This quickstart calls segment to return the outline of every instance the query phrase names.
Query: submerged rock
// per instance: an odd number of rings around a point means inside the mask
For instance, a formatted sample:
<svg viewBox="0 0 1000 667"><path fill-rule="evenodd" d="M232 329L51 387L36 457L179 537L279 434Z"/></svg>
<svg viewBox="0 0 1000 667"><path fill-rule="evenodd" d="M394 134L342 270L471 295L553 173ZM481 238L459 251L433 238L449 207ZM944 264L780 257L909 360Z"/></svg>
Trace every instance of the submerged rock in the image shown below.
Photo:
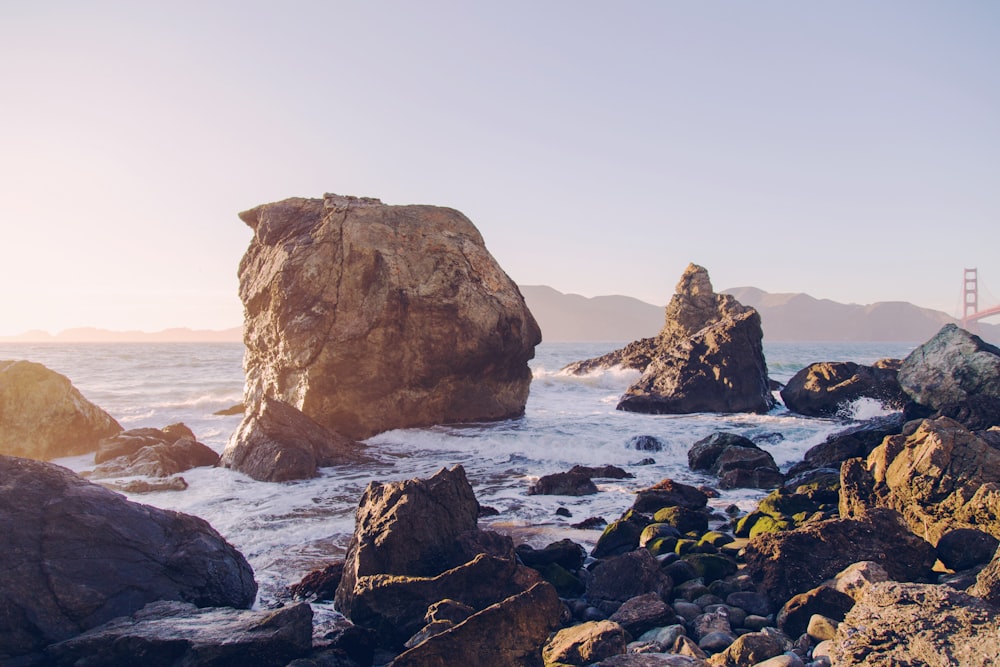
<svg viewBox="0 0 1000 667"><path fill-rule="evenodd" d="M88 453L96 450L100 440L120 432L122 428L111 416L83 397L66 377L35 362L0 360L0 454L45 460Z"/></svg>
<svg viewBox="0 0 1000 667"><path fill-rule="evenodd" d="M532 374L527 364L542 336L517 287L494 260L473 224L457 210L432 206L387 206L376 200L326 194L322 199L295 198L256 207L239 215L255 232L240 266L240 295L246 310L245 334L246 410L255 414L266 395L287 403L326 428L360 440L390 429L445 423L505 419L523 414Z"/></svg>
<svg viewBox="0 0 1000 667"><path fill-rule="evenodd" d="M219 455L205 445L196 441L192 432L182 424L174 424L163 429L147 428L128 430L101 441L95 456L96 468L86 476L93 478L106 478L138 475L165 478L196 467L216 466L219 461Z"/></svg>
<svg viewBox="0 0 1000 667"><path fill-rule="evenodd" d="M628 389L618 404L618 409L653 414L681 414L699 412L767 412L773 405L762 348L762 332L760 318L756 310L742 305L730 295L714 293L707 271L702 267L692 264L687 267L666 310L664 327L655 338L638 341L623 349L597 359L578 362L567 367L567 371L578 373L601 367L620 366L643 369L643 376Z"/></svg>
<svg viewBox="0 0 1000 667"><path fill-rule="evenodd" d="M884 359L870 366L849 362L824 362L814 363L801 370L792 377L780 393L782 400L790 411L809 416L826 417L836 416L847 404L862 398L870 398L878 401L888 408L901 409L908 399L897 382L897 372L901 362L894 359Z"/></svg>
<svg viewBox="0 0 1000 667"><path fill-rule="evenodd" d="M33 653L52 643L63 640L116 618L134 613L148 603L161 600L177 600L200 606L249 607L254 601L257 589L252 570L244 558L201 518L130 502L120 495L86 481L61 466L6 456L0 458L0 531L4 538L4 576L0 578L0 663L6 658Z"/></svg>

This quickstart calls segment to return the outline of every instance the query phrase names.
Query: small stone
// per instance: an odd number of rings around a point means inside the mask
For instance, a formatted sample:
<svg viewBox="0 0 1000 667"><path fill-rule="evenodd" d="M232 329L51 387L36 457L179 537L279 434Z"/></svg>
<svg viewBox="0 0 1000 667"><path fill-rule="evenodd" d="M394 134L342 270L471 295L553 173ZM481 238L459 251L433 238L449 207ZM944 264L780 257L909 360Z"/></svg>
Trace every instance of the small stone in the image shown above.
<svg viewBox="0 0 1000 667"><path fill-rule="evenodd" d="M703 611L701 607L694 603L683 600L678 600L673 603L673 607L678 616L682 617L687 621L691 622L703 613Z"/></svg>
<svg viewBox="0 0 1000 667"><path fill-rule="evenodd" d="M655 642L664 647L673 647L679 637L686 635L686 631L684 626L680 624L676 624L658 628L654 628L642 634L637 641Z"/></svg>
<svg viewBox="0 0 1000 667"><path fill-rule="evenodd" d="M698 647L709 653L716 653L726 650L737 638L730 632L714 631L708 633L699 640Z"/></svg>
<svg viewBox="0 0 1000 667"><path fill-rule="evenodd" d="M767 596L753 591L743 591L730 594L726 598L726 603L732 606L738 607L753 615L762 616L766 616L771 613L771 603Z"/></svg>
<svg viewBox="0 0 1000 667"><path fill-rule="evenodd" d="M837 622L829 618L819 614L813 614L810 618L807 628L806 633L809 637L818 642L833 639L836 633L837 626Z"/></svg>
<svg viewBox="0 0 1000 667"><path fill-rule="evenodd" d="M804 667L805 664L799 656L793 652L783 653L783 654L758 663L752 667Z"/></svg>
<svg viewBox="0 0 1000 667"><path fill-rule="evenodd" d="M672 649L675 654L692 657L698 659L707 659L708 655L690 638L685 635L681 635L676 640Z"/></svg>
<svg viewBox="0 0 1000 667"><path fill-rule="evenodd" d="M773 619L763 616L751 614L744 618L743 627L751 631L760 631L766 627L773 626Z"/></svg>

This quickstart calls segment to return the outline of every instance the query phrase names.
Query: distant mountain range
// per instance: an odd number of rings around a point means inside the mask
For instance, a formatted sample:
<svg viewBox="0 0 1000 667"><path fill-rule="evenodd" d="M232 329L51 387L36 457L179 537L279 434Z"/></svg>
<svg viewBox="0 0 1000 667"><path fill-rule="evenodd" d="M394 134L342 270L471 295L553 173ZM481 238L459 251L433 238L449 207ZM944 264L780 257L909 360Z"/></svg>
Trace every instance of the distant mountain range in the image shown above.
<svg viewBox="0 0 1000 667"><path fill-rule="evenodd" d="M765 340L775 342L796 341L923 342L929 339L945 324L958 322L943 312L922 308L906 302L881 302L869 305L844 304L799 293L772 294L753 287L740 287L724 290L742 303L756 308L761 313ZM562 293L548 286L523 285L519 288L542 330L544 341L593 341L624 342L656 335L663 326L665 304L657 306L632 297L618 295L591 297ZM194 330L186 328L174 328L152 333L137 331L115 331L93 328L74 328L54 335L43 331L32 331L16 336L0 337L1 342L242 342L242 328L235 327L227 330ZM1000 325L979 322L979 336L1000 345Z"/></svg>
<svg viewBox="0 0 1000 667"><path fill-rule="evenodd" d="M958 322L943 312L919 307L906 302L881 302L869 305L844 304L799 293L770 294L752 286L724 290L745 305L755 307L761 314L765 340L776 342L794 341L923 342L932 337L944 324ZM573 294L564 294L548 286L521 285L520 289L540 326L545 341L628 341L655 335L663 325L664 308L625 296L602 296L589 298ZM979 322L979 335L991 342L1000 343L1000 326Z"/></svg>
<svg viewBox="0 0 1000 667"><path fill-rule="evenodd" d="M242 327L223 330L195 330L187 328L173 328L151 333L140 331L114 331L96 328L75 328L66 330L54 335L44 331L34 330L16 336L0 337L0 342L40 342L67 343L90 342L242 342Z"/></svg>

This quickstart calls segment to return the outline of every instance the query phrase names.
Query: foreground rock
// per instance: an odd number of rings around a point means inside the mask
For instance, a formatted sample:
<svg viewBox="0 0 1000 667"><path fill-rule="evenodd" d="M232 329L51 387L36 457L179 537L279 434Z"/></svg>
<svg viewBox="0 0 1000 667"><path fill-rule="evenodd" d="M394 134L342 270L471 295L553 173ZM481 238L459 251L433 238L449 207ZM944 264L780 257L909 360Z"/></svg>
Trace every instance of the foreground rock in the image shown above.
<svg viewBox="0 0 1000 667"><path fill-rule="evenodd" d="M239 215L255 234L240 266L240 294L246 309L246 409L255 414L266 395L297 408L324 427L358 440L389 429L453 422L503 419L523 414L532 374L527 364L542 336L518 289L485 248L482 237L470 221L456 210L431 206L386 206L377 200L328 195L321 199L294 198L257 207Z"/></svg>
<svg viewBox="0 0 1000 667"><path fill-rule="evenodd" d="M85 633L49 647L45 654L57 665L234 665L239 664L266 667L281 667L308 653L312 647L312 611L308 604L298 604L275 611L248 611L226 608L200 608L181 602L156 602L148 605L131 616L119 618Z"/></svg>
<svg viewBox="0 0 1000 667"><path fill-rule="evenodd" d="M879 401L886 408L901 409L908 399L900 387L896 377L901 361L893 359L884 359L869 367L852 362L824 362L814 363L801 370L792 377L780 393L783 402L789 410L808 416L827 417L835 416L853 402L864 397Z"/></svg>
<svg viewBox="0 0 1000 667"><path fill-rule="evenodd" d="M259 402L254 413L248 413L228 442L220 461L223 466L234 469L260 481L277 482L317 477L319 468L363 461L365 457L361 453L362 446L337 433L322 426L298 410L281 401L266 396Z"/></svg>
<svg viewBox="0 0 1000 667"><path fill-rule="evenodd" d="M45 460L88 453L96 450L100 440L120 432L122 428L111 416L84 398L66 377L34 362L0 360L0 454Z"/></svg>
<svg viewBox="0 0 1000 667"><path fill-rule="evenodd" d="M864 590L859 600L840 625L832 644L832 656L834 665L909 665L983 667L1000 663L1000 615L995 608L978 599L945 586L885 582L873 584Z"/></svg>
<svg viewBox="0 0 1000 667"><path fill-rule="evenodd" d="M699 412L767 412L773 405L762 348L762 333L759 314L753 309L742 305L729 295L714 293L707 271L693 263L687 267L666 310L664 327L656 338L636 342L629 347L596 360L582 361L567 367L570 372L586 372L604 364L639 368L645 359L649 359L641 378L627 390L617 406L621 410L657 414L681 414Z"/></svg>
<svg viewBox="0 0 1000 667"><path fill-rule="evenodd" d="M425 625L425 614L433 604L446 599L465 605L476 612L464 622L480 628L487 621L475 618L494 605L532 589L537 584L550 588L535 571L517 564L511 539L477 529L479 505L461 467L440 471L429 479L386 484L370 483L358 506L355 532L347 553L343 575L336 594L337 608L355 623L375 630L381 647L397 651ZM528 597L539 599L546 610L548 592L537 591ZM511 601L504 609L524 611L523 603ZM523 623L535 628L539 621L536 617ZM559 618L556 612L546 625L554 625ZM506 613L493 609L488 617ZM512 618L511 625L522 623Z"/></svg>
<svg viewBox="0 0 1000 667"><path fill-rule="evenodd" d="M858 459L843 464L844 488L841 501L841 514L845 516L864 512L868 507L887 507L898 511L914 533L935 544L948 532L961 528L975 528L1000 539L1000 450L952 419L942 417L909 423L902 434L888 437L862 462Z"/></svg>
<svg viewBox="0 0 1000 667"><path fill-rule="evenodd" d="M0 580L0 660L35 652L54 642L66 639L120 616L126 616L157 600L177 600L200 606L250 607L258 590L246 559L200 518L129 502L124 497L83 480L64 467L18 458L0 456L0 532L4 537L4 575Z"/></svg>
<svg viewBox="0 0 1000 667"><path fill-rule="evenodd" d="M767 595L776 606L783 604L794 595L813 589L851 564L861 561L872 561L883 567L892 579L903 581L927 581L936 557L931 545L912 534L895 511L881 509L872 511L860 519L830 520L807 524L795 531L763 533L753 537L745 551L746 570L761 593Z"/></svg>
<svg viewBox="0 0 1000 667"><path fill-rule="evenodd" d="M1000 349L953 324L947 324L933 338L916 349L905 359L898 373L898 380L904 391L917 403L938 410L950 405L962 403L973 397L1000 399Z"/></svg>

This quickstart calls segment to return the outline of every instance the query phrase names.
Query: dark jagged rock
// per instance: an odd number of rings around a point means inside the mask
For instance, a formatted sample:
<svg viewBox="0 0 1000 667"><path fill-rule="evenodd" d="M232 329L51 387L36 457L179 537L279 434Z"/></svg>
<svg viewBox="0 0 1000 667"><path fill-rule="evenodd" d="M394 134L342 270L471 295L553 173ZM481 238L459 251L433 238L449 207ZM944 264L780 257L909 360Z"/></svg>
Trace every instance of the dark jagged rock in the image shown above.
<svg viewBox="0 0 1000 667"><path fill-rule="evenodd" d="M946 405L962 403L974 395L1000 398L1000 349L985 342L980 338L952 324L947 324L935 336L912 352L904 361L898 373L898 380L904 391L918 403L936 410Z"/></svg>
<svg viewBox="0 0 1000 667"><path fill-rule="evenodd" d="M659 438L649 435L640 435L630 438L626 445L627 448L640 451L655 452L663 451L665 445Z"/></svg>
<svg viewBox="0 0 1000 667"><path fill-rule="evenodd" d="M791 637L797 637L805 632L812 616L818 614L836 621L842 620L855 603L853 598L829 586L823 585L794 596L782 607L776 619L777 627Z"/></svg>
<svg viewBox="0 0 1000 667"><path fill-rule="evenodd" d="M586 593L588 601L608 615L617 611L622 604L635 597L649 593L655 593L662 598L668 599L672 588L672 582L659 568L657 561L647 550L641 549L600 561L592 570Z"/></svg>
<svg viewBox="0 0 1000 667"><path fill-rule="evenodd" d="M294 198L259 206L239 215L255 233L240 266L240 296L247 312L244 330L247 415L256 414L265 395L283 401L326 428L360 440L386 430L446 423L504 419L523 414L532 376L528 364L542 336L517 287L489 253L476 227L457 210L432 206L388 206L375 199L326 195L321 199Z"/></svg>
<svg viewBox="0 0 1000 667"><path fill-rule="evenodd" d="M586 475L592 478L615 479L629 479L634 478L634 475L617 466L612 465L592 466L575 465L568 471L571 473L577 473Z"/></svg>
<svg viewBox="0 0 1000 667"><path fill-rule="evenodd" d="M263 667L283 667L291 661L308 653L312 647L312 611L308 604L298 604L273 611L250 611L225 608L200 608L181 602L154 602L128 617L118 618L78 636L53 645L45 652L56 665L253 665Z"/></svg>
<svg viewBox="0 0 1000 667"><path fill-rule="evenodd" d="M732 433L718 432L695 443L688 453L689 467L693 470L707 471L720 477L719 487L724 489L739 488L773 488L782 484L784 480L772 456L749 439Z"/></svg>
<svg viewBox="0 0 1000 667"><path fill-rule="evenodd" d="M449 667L453 665L476 665L480 667L504 667L529 664L540 655L542 645L553 629L557 628L563 607L552 586L539 582L527 590L500 601L474 614L467 619L423 641L396 657L390 667Z"/></svg>
<svg viewBox="0 0 1000 667"><path fill-rule="evenodd" d="M1000 617L996 609L983 601L945 586L891 582L875 583L864 589L858 601L840 625L832 642L831 657L835 665L847 667L870 665L960 665L964 667L984 667L1000 663Z"/></svg>
<svg viewBox="0 0 1000 667"><path fill-rule="evenodd" d="M610 616L609 620L619 625L634 638L637 638L648 630L673 624L677 622L677 616L673 608L666 604L658 593L652 592L631 598L625 602Z"/></svg>
<svg viewBox="0 0 1000 667"><path fill-rule="evenodd" d="M553 564L557 564L569 571L578 570L583 564L585 553L583 547L567 538L548 545L542 549L535 549L526 544L518 545L515 550L522 563L529 567L538 568Z"/></svg>
<svg viewBox="0 0 1000 667"><path fill-rule="evenodd" d="M1000 541L995 537L980 530L970 528L953 530L946 533L938 541L935 548L937 556L944 566L955 571L963 570L989 562L1000 545Z"/></svg>
<svg viewBox="0 0 1000 667"><path fill-rule="evenodd" d="M251 569L244 558L202 519L131 502L56 465L6 456L0 458L0 532L4 537L4 576L0 578L0 660L41 650L45 645L77 635L119 616L131 615L148 603L161 600L179 600L201 606L249 607L254 601L257 589Z"/></svg>
<svg viewBox="0 0 1000 667"><path fill-rule="evenodd" d="M906 420L902 412L883 417L879 417L828 436L823 443L819 443L806 451L802 462L789 470L789 474L794 476L805 470L832 467L839 468L841 463L848 459L858 457L867 457L887 436L900 434Z"/></svg>
<svg viewBox="0 0 1000 667"><path fill-rule="evenodd" d="M528 495L558 495L579 496L596 494L598 490L591 477L585 473L575 472L564 472L542 476L528 488Z"/></svg>
<svg viewBox="0 0 1000 667"><path fill-rule="evenodd" d="M746 569L758 591L769 596L775 605L782 605L794 595L812 589L853 563L860 561L873 561L884 567L893 579L904 581L927 580L936 557L930 544L912 534L895 511L874 508L861 519L841 519L809 523L793 531L760 534L751 539L745 550Z"/></svg>
<svg viewBox="0 0 1000 667"><path fill-rule="evenodd" d="M896 377L901 361L893 359L884 359L870 366L861 365L853 362L822 362L814 363L796 373L780 393L782 400L790 411L809 416L830 417L837 415L845 406L861 398L870 398L878 401L887 408L901 409L908 399L900 387Z"/></svg>
<svg viewBox="0 0 1000 667"><path fill-rule="evenodd" d="M450 470L443 469L429 479L417 479L385 484L373 482L368 485L359 504L354 535L348 549L343 576L335 597L337 609L357 624L375 630L380 645L389 649L398 649L424 626L424 614L431 604L446 599L456 600L479 611L527 590L541 580L536 572L517 563L510 538L477 530L478 504L462 468L458 466Z"/></svg>
<svg viewBox="0 0 1000 667"><path fill-rule="evenodd" d="M338 560L320 569L315 570L306 575L301 581L289 587L289 591L293 597L303 599L311 598L321 600L333 600L342 577L345 564L343 560Z"/></svg>
<svg viewBox="0 0 1000 667"><path fill-rule="evenodd" d="M641 536L644 530L652 521L649 517L639 512L633 510L627 512L619 519L607 525L592 552L593 558L604 558L621 555L636 549L639 545Z"/></svg>
<svg viewBox="0 0 1000 667"><path fill-rule="evenodd" d="M588 622L561 630L552 637L543 648L543 657L546 665L590 665L609 657L625 653L628 638L624 629L618 624L608 620Z"/></svg>
<svg viewBox="0 0 1000 667"><path fill-rule="evenodd" d="M359 445L341 435L322 426L288 404L265 396L258 404L256 412L248 414L231 437L221 457L221 465L242 472L259 481L278 482L316 477L320 467L354 463L366 460Z"/></svg>
<svg viewBox="0 0 1000 667"><path fill-rule="evenodd" d="M627 390L618 405L621 410L657 414L680 414L698 412L767 412L773 405L761 343L762 333L759 316L755 310L741 305L732 296L714 293L707 270L691 263L685 270L665 311L665 325L655 338L640 340L600 358L578 362L566 367L567 371L577 373L616 366L643 370L643 376Z"/></svg>
<svg viewBox="0 0 1000 667"><path fill-rule="evenodd" d="M0 454L44 460L82 454L95 451L100 440L119 432L123 429L111 416L84 398L66 377L35 362L0 360Z"/></svg>
<svg viewBox="0 0 1000 667"><path fill-rule="evenodd" d="M635 512L646 513L653 513L665 507L680 506L695 509L703 508L707 505L708 497L703 491L695 487L668 479L665 479L653 486L638 492L632 508Z"/></svg>
<svg viewBox="0 0 1000 667"><path fill-rule="evenodd" d="M994 554L992 560L978 574L975 584L970 587L968 592L1000 608L1000 548Z"/></svg>

